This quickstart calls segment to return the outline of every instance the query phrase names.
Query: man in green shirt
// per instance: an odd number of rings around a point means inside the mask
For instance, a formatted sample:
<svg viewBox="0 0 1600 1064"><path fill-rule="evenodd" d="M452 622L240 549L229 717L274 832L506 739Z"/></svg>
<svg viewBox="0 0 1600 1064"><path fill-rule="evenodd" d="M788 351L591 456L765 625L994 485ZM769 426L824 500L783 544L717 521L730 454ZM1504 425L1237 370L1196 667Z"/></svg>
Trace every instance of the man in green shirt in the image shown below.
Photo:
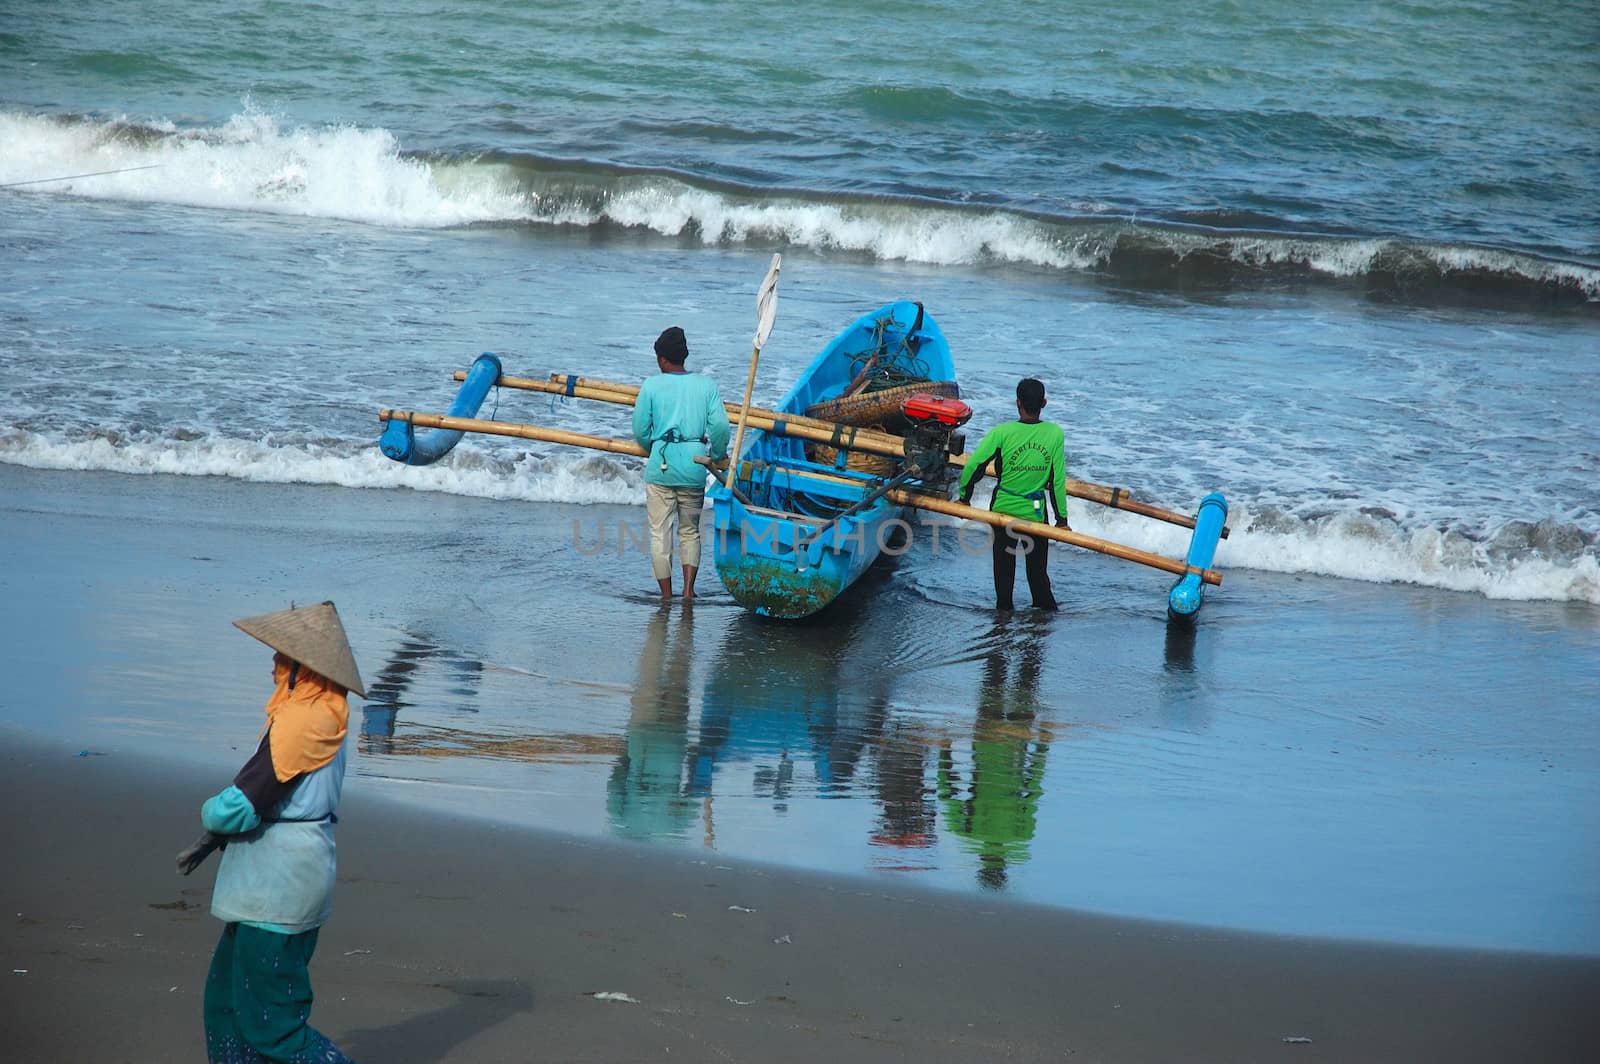
<svg viewBox="0 0 1600 1064"><path fill-rule="evenodd" d="M1066 508L1064 435L1058 424L1041 421L1039 415L1046 403L1044 384L1033 377L1020 380L1016 391L1019 420L1000 424L988 431L965 463L958 487L960 500L969 504L977 481L992 458L997 479L990 510L1025 521L1049 523L1046 502L1054 505L1056 527L1069 528ZM993 572L998 610L1012 610L1017 555L1023 556L1033 607L1050 610L1057 609L1047 570L1048 541L1005 529L997 531L992 540Z"/></svg>
<svg viewBox="0 0 1600 1064"><path fill-rule="evenodd" d="M672 549L669 537L671 522L676 517L686 603L695 597L694 586L701 555L699 525L708 470L693 459L708 452L716 461L725 458L729 441L729 421L716 384L712 377L684 370L688 352L684 331L675 325L663 331L654 345L659 375L644 380L635 403L632 427L637 442L648 451L644 473L653 569L663 598L671 598Z"/></svg>

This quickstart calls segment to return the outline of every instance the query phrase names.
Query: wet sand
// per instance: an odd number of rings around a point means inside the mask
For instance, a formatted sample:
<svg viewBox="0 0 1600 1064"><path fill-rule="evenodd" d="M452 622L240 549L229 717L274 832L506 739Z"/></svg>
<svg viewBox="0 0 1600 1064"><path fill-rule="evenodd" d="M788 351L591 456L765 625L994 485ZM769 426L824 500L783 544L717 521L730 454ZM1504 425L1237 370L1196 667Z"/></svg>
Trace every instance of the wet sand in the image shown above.
<svg viewBox="0 0 1600 1064"><path fill-rule="evenodd" d="M1555 1061L1589 1059L1600 1038L1600 960L1370 947L1311 940L1238 935L1099 917L690 856L663 847L572 838L424 813L352 785L341 810L339 892L314 963L315 1023L361 1061L1111 1061ZM0 1009L0 1042L12 1062L200 1060L202 980L220 925L207 913L215 860L187 880L173 872L172 856L196 834L198 803L227 778L117 753L83 756L62 741L0 730L0 792L8 811L0 837L4 866L4 1005Z"/></svg>
<svg viewBox="0 0 1600 1064"><path fill-rule="evenodd" d="M653 837L689 861L710 855L987 897L992 854L1004 857L1004 899L1136 918L1380 943L1600 955L1600 893L1593 876L1600 829L1600 693L1592 666L1600 612L1548 603L1502 603L1423 589L1235 571L1186 643L1164 626L1164 583L1113 559L1061 556L1061 615L1000 621L970 603L988 593L988 560L913 555L864 579L854 602L809 626L767 624L734 606L709 567L695 611L656 608L645 557L577 555L573 530L639 520L641 507L496 502L437 493L247 483L227 478L38 471L0 463L0 666L7 666L0 722L123 757L169 750L226 779L259 727L271 657L228 620L328 597L337 601L373 699L352 704L351 786L432 808L595 839ZM1012 787L1006 764L1034 773L1034 787ZM1004 770L979 778L979 756Z"/></svg>

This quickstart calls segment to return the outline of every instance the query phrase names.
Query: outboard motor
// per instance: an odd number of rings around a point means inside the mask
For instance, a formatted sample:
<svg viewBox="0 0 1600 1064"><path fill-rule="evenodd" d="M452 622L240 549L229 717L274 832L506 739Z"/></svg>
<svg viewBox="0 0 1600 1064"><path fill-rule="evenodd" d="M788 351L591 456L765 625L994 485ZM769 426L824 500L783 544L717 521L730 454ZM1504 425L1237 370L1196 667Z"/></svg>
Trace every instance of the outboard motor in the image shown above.
<svg viewBox="0 0 1600 1064"><path fill-rule="evenodd" d="M884 481L861 499L820 526L808 538L795 542L798 570L803 572L812 564L807 551L843 519L863 510L892 490L903 487L913 490L943 494L948 491L951 474L947 456L964 451L964 436L955 432L972 414L971 408L959 400L918 392L902 401L901 410L911 426L902 444L906 462L894 476Z"/></svg>
<svg viewBox="0 0 1600 1064"><path fill-rule="evenodd" d="M955 431L972 417L972 409L961 400L919 392L907 398L901 404L902 413L910 424L910 430L905 434L904 451L908 472L922 482L921 489L942 493L948 489L952 471L947 461L948 456L964 453L965 435Z"/></svg>

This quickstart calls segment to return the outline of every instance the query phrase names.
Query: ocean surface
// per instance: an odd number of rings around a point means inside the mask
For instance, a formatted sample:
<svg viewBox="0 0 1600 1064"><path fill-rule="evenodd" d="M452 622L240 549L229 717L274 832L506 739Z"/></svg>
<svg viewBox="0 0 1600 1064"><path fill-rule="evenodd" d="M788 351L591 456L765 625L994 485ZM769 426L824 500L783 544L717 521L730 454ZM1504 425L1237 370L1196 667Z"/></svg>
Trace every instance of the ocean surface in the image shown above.
<svg viewBox="0 0 1600 1064"><path fill-rule="evenodd" d="M1600 954L1600 23L1584 5L1386 3L814 3L798 9L727 3L218 3L112 0L68 7L0 2L0 592L31 607L0 620L0 664L20 678L0 720L99 750L169 750L174 736L221 765L260 713L266 666L227 620L319 597L338 600L374 696L357 707L356 785L542 826L1155 919L1389 941ZM760 361L755 400L771 404L834 332L885 301L919 299L949 337L977 431L1009 417L1016 379L1037 374L1067 435L1069 472L1181 512L1222 491L1232 527L1195 631L1165 625L1166 574L1068 548L1052 553L1060 615L993 615L987 560L927 531L812 624L773 625L736 608L707 566L694 612L652 604L638 461L477 435L436 466L404 468L377 452L380 408L443 412L473 357L492 350L517 377L559 372L638 382L664 325L686 328L691 362L736 397L749 365L756 290L774 251L784 256L777 321ZM625 437L625 408L493 392L482 415ZM1074 502L1075 529L1179 557L1182 530ZM166 635L219 665L204 683Z"/></svg>

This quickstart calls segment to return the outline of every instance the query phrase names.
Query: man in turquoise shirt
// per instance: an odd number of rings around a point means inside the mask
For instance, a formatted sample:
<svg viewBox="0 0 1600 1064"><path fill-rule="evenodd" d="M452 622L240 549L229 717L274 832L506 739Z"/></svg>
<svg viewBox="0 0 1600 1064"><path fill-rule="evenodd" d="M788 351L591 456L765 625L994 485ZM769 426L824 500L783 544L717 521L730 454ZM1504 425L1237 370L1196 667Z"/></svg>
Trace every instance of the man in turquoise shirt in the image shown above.
<svg viewBox="0 0 1600 1064"><path fill-rule="evenodd" d="M1039 415L1046 403L1044 384L1033 377L1020 381L1016 391L1019 420L1000 424L987 433L966 462L959 483L959 500L969 504L978 479L991 459L995 462L997 482L991 502L991 510L1025 521L1048 523L1047 502L1054 505L1056 527L1069 528L1066 509L1064 435L1059 425L1041 421ZM993 572L998 610L1012 610L1016 556L1023 556L1033 607L1050 610L1057 608L1047 570L1048 541L1013 532L1008 528L997 532L992 538Z"/></svg>
<svg viewBox="0 0 1600 1064"><path fill-rule="evenodd" d="M643 382L635 404L632 427L636 439L648 452L644 473L653 570L663 598L671 598L672 549L669 536L672 520L676 518L684 585L683 600L692 602L701 553L699 526L708 469L694 460L708 452L718 462L726 456L729 439L729 421L716 384L708 375L688 373L684 367L688 352L684 331L675 325L664 330L653 345L660 374Z"/></svg>

